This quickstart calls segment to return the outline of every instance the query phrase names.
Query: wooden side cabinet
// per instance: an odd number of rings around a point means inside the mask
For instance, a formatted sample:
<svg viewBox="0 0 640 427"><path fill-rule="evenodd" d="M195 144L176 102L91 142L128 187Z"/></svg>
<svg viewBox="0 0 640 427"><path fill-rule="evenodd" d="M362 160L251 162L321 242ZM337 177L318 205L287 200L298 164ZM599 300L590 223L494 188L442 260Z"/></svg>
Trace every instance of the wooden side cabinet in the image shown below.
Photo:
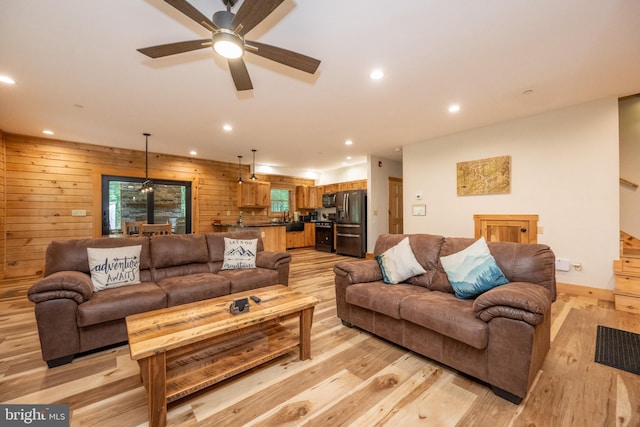
<svg viewBox="0 0 640 427"><path fill-rule="evenodd" d="M538 219L538 215L513 215L475 214L474 218L475 238L477 239L484 235L487 242L506 242L529 243L537 243L537 237L538 229L537 225Z"/></svg>
<svg viewBox="0 0 640 427"><path fill-rule="evenodd" d="M314 209L318 207L317 202L317 191L316 187L312 186L300 185L302 186L296 186L295 190L296 200L296 209Z"/></svg>
<svg viewBox="0 0 640 427"><path fill-rule="evenodd" d="M237 184L238 192L238 198L237 203L238 207L247 208L264 208L270 206L270 194L271 186L270 182L248 180Z"/></svg>

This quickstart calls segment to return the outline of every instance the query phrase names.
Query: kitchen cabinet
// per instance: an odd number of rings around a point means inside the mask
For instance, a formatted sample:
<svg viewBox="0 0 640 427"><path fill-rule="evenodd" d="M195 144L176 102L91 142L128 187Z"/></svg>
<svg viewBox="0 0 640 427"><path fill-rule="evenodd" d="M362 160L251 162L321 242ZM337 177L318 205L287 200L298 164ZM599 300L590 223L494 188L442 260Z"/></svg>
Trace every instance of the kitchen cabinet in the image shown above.
<svg viewBox="0 0 640 427"><path fill-rule="evenodd" d="M263 242L265 252L266 251L285 252L287 247L285 227L283 226L268 226L264 227L259 227L260 235Z"/></svg>
<svg viewBox="0 0 640 427"><path fill-rule="evenodd" d="M317 204L317 188L314 186L310 186L303 185L299 186L296 186L295 190L296 202L296 209L314 209L322 206Z"/></svg>
<svg viewBox="0 0 640 427"><path fill-rule="evenodd" d="M537 229L538 215L484 215L474 214L475 238L477 239L484 235L486 242L506 242L529 243L537 243Z"/></svg>
<svg viewBox="0 0 640 427"><path fill-rule="evenodd" d="M238 191L237 206L243 208L265 208L270 206L270 198L271 182L247 180L237 184Z"/></svg>
<svg viewBox="0 0 640 427"><path fill-rule="evenodd" d="M366 190L367 188L367 180L356 180L354 181L342 182L338 184L339 190L339 191L358 190L363 189L361 190Z"/></svg>
<svg viewBox="0 0 640 427"><path fill-rule="evenodd" d="M305 246L315 246L315 223L314 223L309 222L304 224Z"/></svg>
<svg viewBox="0 0 640 427"><path fill-rule="evenodd" d="M305 247L305 231L292 231L290 232L286 232L286 245L287 249Z"/></svg>

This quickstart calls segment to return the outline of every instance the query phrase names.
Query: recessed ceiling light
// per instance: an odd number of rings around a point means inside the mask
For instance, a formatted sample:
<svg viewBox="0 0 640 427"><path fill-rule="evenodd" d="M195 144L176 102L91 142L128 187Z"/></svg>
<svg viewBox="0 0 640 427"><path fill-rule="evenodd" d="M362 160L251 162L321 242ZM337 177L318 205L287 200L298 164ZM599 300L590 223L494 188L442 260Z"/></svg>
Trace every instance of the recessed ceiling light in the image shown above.
<svg viewBox="0 0 640 427"><path fill-rule="evenodd" d="M372 80L379 80L383 78L384 76L384 72L380 69L376 69L372 71L371 72L369 76Z"/></svg>
<svg viewBox="0 0 640 427"><path fill-rule="evenodd" d="M15 85L15 81L11 78L8 76L4 75L0 75L0 82L11 85Z"/></svg>
<svg viewBox="0 0 640 427"><path fill-rule="evenodd" d="M456 104L454 104L449 106L448 110L450 113L454 113L460 111L460 106Z"/></svg>
<svg viewBox="0 0 640 427"><path fill-rule="evenodd" d="M230 125L228 124L224 124L226 125L223 125L223 130L224 130L228 132L232 130L234 128Z"/></svg>
<svg viewBox="0 0 640 427"><path fill-rule="evenodd" d="M43 134L52 135L54 135L54 132L50 130L46 129L42 131Z"/></svg>
<svg viewBox="0 0 640 427"><path fill-rule="evenodd" d="M195 150L191 150L190 153L190 155L194 155L193 156L197 155L197 152Z"/></svg>
<svg viewBox="0 0 640 427"><path fill-rule="evenodd" d="M350 140L346 140L345 143L345 145L352 145L353 143L353 141L349 139Z"/></svg>
<svg viewBox="0 0 640 427"><path fill-rule="evenodd" d="M346 158L347 160L351 160L353 158L351 156L347 156Z"/></svg>

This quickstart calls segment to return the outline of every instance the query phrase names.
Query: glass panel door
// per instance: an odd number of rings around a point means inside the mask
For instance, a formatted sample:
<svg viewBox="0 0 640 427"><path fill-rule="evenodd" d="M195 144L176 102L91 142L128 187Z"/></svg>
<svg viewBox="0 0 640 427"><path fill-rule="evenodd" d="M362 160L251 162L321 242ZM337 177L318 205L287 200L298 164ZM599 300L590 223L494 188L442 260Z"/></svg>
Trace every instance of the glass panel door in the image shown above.
<svg viewBox="0 0 640 427"><path fill-rule="evenodd" d="M109 176L102 176L102 235L120 235L126 233L125 223L146 223L153 224L172 223L172 233L183 234L191 233L191 183L183 181L154 180L154 191L144 194L139 192L144 178Z"/></svg>

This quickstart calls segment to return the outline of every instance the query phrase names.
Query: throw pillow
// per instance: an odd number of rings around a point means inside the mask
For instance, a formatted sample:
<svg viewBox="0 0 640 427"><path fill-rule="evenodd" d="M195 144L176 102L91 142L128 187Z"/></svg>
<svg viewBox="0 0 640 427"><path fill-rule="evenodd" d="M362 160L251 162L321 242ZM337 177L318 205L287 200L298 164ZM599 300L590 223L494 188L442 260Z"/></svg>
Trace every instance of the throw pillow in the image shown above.
<svg viewBox="0 0 640 427"><path fill-rule="evenodd" d="M222 270L233 269L241 269L256 268L257 239L232 239L224 237L225 247Z"/></svg>
<svg viewBox="0 0 640 427"><path fill-rule="evenodd" d="M133 246L110 248L87 248L88 259L93 287L96 292L106 289L140 283L140 270L139 272L140 261L141 245Z"/></svg>
<svg viewBox="0 0 640 427"><path fill-rule="evenodd" d="M483 236L481 238L465 249L457 253L439 258L456 296L462 299L471 299L497 286L505 284L509 282L500 269L491 253Z"/></svg>
<svg viewBox="0 0 640 427"><path fill-rule="evenodd" d="M390 284L396 284L404 281L414 276L427 272L417 260L410 245L409 238L405 237L402 241L390 248L382 254L375 257L379 265L382 272L384 282Z"/></svg>

